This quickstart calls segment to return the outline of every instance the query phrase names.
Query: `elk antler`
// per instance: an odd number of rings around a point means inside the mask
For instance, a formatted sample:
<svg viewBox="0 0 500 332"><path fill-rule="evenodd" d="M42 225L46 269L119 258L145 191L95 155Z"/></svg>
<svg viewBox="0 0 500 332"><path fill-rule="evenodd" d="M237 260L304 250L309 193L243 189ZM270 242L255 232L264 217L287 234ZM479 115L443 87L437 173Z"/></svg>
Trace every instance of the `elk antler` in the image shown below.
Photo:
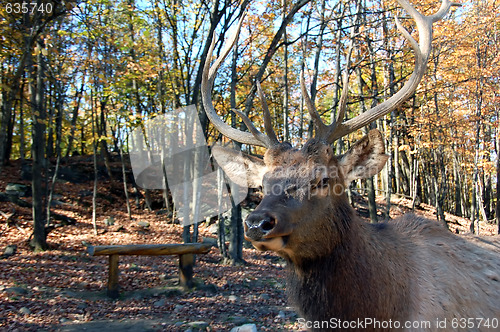
<svg viewBox="0 0 500 332"><path fill-rule="evenodd" d="M257 87L263 107L264 125L267 135L263 134L256 128L248 117L243 113L237 110L232 110L240 116L250 132L241 131L230 126L223 121L217 114L214 108L211 96L211 92L217 71L222 63L225 59L234 45L238 37L245 14L242 14L235 33L229 40L227 45L216 60L212 66L210 66L210 60L212 57L216 42L216 37L212 40L203 71L201 87L202 100L205 111L209 119L216 128L225 136L241 143L266 147L271 148L279 143L272 128L271 120L271 116L269 112L265 98L259 83L257 81Z"/></svg>
<svg viewBox="0 0 500 332"><path fill-rule="evenodd" d="M316 131L315 136L321 140L326 140L332 130L334 130L338 123L341 123L345 115L347 101L348 91L349 69L354 42L355 31L354 26L351 31L351 41L348 49L346 61L346 69L343 75L342 84L343 88L339 102L339 106L337 115L330 125L326 125L322 120L313 102L310 97L305 84L304 71L301 72L300 81L301 88L307 108L315 127Z"/></svg>
<svg viewBox="0 0 500 332"><path fill-rule="evenodd" d="M460 4L451 2L450 0L442 0L441 7L434 15L426 16L420 13L406 0L397 0L399 4L403 7L416 22L419 38L418 43L400 23L396 16L395 20L397 28L410 43L415 53L415 68L409 79L398 92L385 101L352 119L341 123L345 109L345 99L347 95L347 87L348 67L343 79L344 84L337 119L327 126L322 121L319 115L311 101L302 78L301 86L308 108L317 130L316 137L329 143L332 143L338 139L367 125L390 112L396 108L413 94L426 71L427 65L431 50L432 36L432 24L444 17L452 6L460 6ZM348 59L350 56L350 51L349 49Z"/></svg>

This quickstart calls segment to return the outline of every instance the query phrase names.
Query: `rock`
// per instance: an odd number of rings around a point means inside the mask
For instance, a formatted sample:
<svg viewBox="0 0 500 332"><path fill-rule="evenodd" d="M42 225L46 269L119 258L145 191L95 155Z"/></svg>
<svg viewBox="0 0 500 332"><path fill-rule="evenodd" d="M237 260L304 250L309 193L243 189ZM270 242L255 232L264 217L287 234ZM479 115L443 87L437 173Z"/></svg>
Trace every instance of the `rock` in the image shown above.
<svg viewBox="0 0 500 332"><path fill-rule="evenodd" d="M269 300L270 298L269 294L265 293L264 293L259 296L259 297L264 300Z"/></svg>
<svg viewBox="0 0 500 332"><path fill-rule="evenodd" d="M279 311L278 316L277 314L277 318L284 319L286 318L286 313L283 311Z"/></svg>
<svg viewBox="0 0 500 332"><path fill-rule="evenodd" d="M255 324L246 324L239 326L232 329L231 330L230 332L257 332L257 328Z"/></svg>
<svg viewBox="0 0 500 332"><path fill-rule="evenodd" d="M177 304L174 306L174 312L177 312L183 309L184 307L184 306Z"/></svg>
<svg viewBox="0 0 500 332"><path fill-rule="evenodd" d="M17 250L17 245L7 245L3 253L4 254L0 256L3 258L7 258L15 254Z"/></svg>
<svg viewBox="0 0 500 332"><path fill-rule="evenodd" d="M161 299L153 303L153 306L158 308L159 307L163 307L166 303L165 299Z"/></svg>
<svg viewBox="0 0 500 332"><path fill-rule="evenodd" d="M24 295L28 294L28 291L25 289L21 287L11 287L6 289L5 288L5 292L10 295Z"/></svg>
<svg viewBox="0 0 500 332"><path fill-rule="evenodd" d="M114 225L115 221L114 217L113 216L109 216L111 217L106 218L104 222L106 226L110 226Z"/></svg>
<svg viewBox="0 0 500 332"><path fill-rule="evenodd" d="M31 313L30 309L26 308L28 307L23 307L21 308L20 308L19 312L24 315L30 315Z"/></svg>
<svg viewBox="0 0 500 332"><path fill-rule="evenodd" d="M228 300L231 302L236 302L240 299L235 295L230 295L229 297L228 295Z"/></svg>
<svg viewBox="0 0 500 332"><path fill-rule="evenodd" d="M209 323L202 321L194 321L196 322L191 322L187 324L190 328L190 329L194 329L205 330L209 327Z"/></svg>
<svg viewBox="0 0 500 332"><path fill-rule="evenodd" d="M147 228L148 226L149 228L150 224L151 223L143 221L139 221L137 224L138 226Z"/></svg>
<svg viewBox="0 0 500 332"><path fill-rule="evenodd" d="M24 197L28 196L29 192L31 192L31 188L29 186L22 184L12 183L8 183L6 187L5 192L6 194L15 196L20 197Z"/></svg>

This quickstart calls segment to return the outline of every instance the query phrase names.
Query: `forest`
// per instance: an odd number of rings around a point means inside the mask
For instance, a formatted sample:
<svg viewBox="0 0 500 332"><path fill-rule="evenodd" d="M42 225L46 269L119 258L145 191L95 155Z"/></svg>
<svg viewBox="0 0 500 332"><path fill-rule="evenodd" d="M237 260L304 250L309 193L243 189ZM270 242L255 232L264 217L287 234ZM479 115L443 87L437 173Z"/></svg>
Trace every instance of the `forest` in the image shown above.
<svg viewBox="0 0 500 332"><path fill-rule="evenodd" d="M140 0L36 0L32 1L4 0L0 2L0 187L1 238L11 233L42 259L46 249L54 249L54 233L61 237L60 223L73 228L75 219L87 225L86 231L96 244L121 243L106 230L115 223L129 225L145 219L139 230L167 221L169 231L179 235L175 242L196 242L208 232L198 219L193 227L176 225L176 208L168 189L158 190L138 187L132 174L130 159L130 139L132 132L154 118L194 104L208 146L216 142L232 143L211 124L204 111L201 94L202 74L213 38L218 57L244 14L242 29L230 54L219 70L212 93L215 108L227 124L245 130L245 125L232 109L245 113L258 128L263 128L263 102L258 98L257 83L262 85L278 139L300 146L313 136L313 120L308 113L299 78L303 76L311 99L326 124L336 118L342 95L347 97L344 119L349 120L395 95L411 75L415 64L413 48L396 27L395 18L418 40L415 24L394 0L300 0L295 2L284 0ZM457 233L500 234L500 9L497 0L473 0L454 7L444 19L434 24L432 51L426 73L417 90L406 102L367 128L346 135L333 146L338 156L346 151L371 128L378 128L383 134L388 161L382 172L368 179L353 181L347 192L352 205L364 209L367 222L376 223L405 211L430 210L431 217ZM260 199L259 191L250 191L246 201L207 223L218 221L217 245L225 262L235 265L248 261L241 221ZM427 15L437 11L441 3L426 0L413 2L418 11ZM86 201L78 217L56 205L73 203ZM263 156L263 148L237 143L233 146L253 155ZM26 198L7 194L13 183L30 190ZM467 221L467 227L457 228L457 217ZM0 316L0 327L9 320ZM79 231L71 230L77 240Z"/></svg>

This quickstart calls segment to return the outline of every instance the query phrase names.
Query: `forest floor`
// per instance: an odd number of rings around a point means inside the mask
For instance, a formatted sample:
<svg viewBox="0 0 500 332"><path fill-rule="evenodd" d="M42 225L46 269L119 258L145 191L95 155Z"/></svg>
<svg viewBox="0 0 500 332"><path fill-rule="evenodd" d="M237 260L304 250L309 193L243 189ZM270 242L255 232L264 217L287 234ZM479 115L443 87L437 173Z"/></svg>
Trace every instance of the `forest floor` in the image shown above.
<svg viewBox="0 0 500 332"><path fill-rule="evenodd" d="M113 182L101 180L98 186L97 215L98 235L94 234L92 223L92 192L93 182L88 179L80 181L57 180L54 212L75 219L76 223L54 228L48 235L49 251L35 253L29 248L28 241L32 231L31 209L9 202L0 202L0 255L9 244L17 246L15 255L0 258L0 330L5 331L195 331L227 331L234 327L253 322L259 331L300 331L296 314L286 301L284 279L284 261L274 254L259 252L246 244L243 253L246 264L238 266L221 265L219 250L214 247L207 255L198 255L194 273L198 287L191 291L181 291L177 285L178 261L177 256L120 256L120 275L121 297L117 300L108 299L105 294L107 279L108 257L104 256L91 257L86 252L86 245L123 244L182 243L182 227L168 222L167 216L135 207L131 199L133 220L128 220L122 183L117 180ZM3 169L0 178L0 192L4 191L8 183L31 184L21 179L20 164L15 163ZM452 232L468 233L470 220L446 214ZM91 173L91 163L81 156L81 160L72 160L73 166L63 165L63 173L71 175L70 169L80 168L81 175ZM411 201L405 199L393 199L391 219L410 210ZM421 203L415 213L435 220L435 210L431 207ZM209 225L200 224L200 237L216 238ZM480 223L480 235L494 234L495 225ZM362 197L356 197L356 204L361 215L365 215L366 205ZM32 197L21 197L29 203ZM384 207L380 197L380 212Z"/></svg>

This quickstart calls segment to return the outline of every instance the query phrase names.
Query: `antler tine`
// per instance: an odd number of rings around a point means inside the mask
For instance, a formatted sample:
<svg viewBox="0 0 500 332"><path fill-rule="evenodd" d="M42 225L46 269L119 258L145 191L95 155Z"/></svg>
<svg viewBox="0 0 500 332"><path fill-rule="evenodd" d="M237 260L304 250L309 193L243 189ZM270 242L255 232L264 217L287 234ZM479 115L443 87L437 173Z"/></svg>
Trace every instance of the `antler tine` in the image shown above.
<svg viewBox="0 0 500 332"><path fill-rule="evenodd" d="M321 119L319 114L307 90L304 77L304 70L302 70L300 77L300 83L303 97L307 108L313 122L314 126L316 130L316 137L320 138L325 137L326 133L328 132L328 128Z"/></svg>
<svg viewBox="0 0 500 332"><path fill-rule="evenodd" d="M315 137L321 140L329 142L327 141L332 132L334 132L345 116L347 102L349 75L349 69L354 42L355 31L352 27L351 34L351 41L348 49L346 61L346 69L343 75L343 88L339 102L339 110L336 117L330 125L326 125L322 120L314 104L311 99L306 87L303 69L301 72L300 81L302 93L307 107L316 129Z"/></svg>
<svg viewBox="0 0 500 332"><path fill-rule="evenodd" d="M329 126L329 130L325 139L329 143L329 137L333 135L335 132L341 128L343 119L344 119L347 106L347 100L349 89L349 69L351 61L352 52L354 47L354 41L355 31L354 26L351 31L351 38L347 54L346 61L346 67L345 71L343 75L342 84L342 91L339 102L339 106L337 115L335 121Z"/></svg>
<svg viewBox="0 0 500 332"><path fill-rule="evenodd" d="M266 133L269 138L271 142L271 144L275 145L279 144L279 142L277 138L272 125L271 116L268 106L267 102L266 97L262 89L261 85L259 81L256 81L257 90L259 95L259 100L260 98L263 110L264 127L266 132Z"/></svg>
<svg viewBox="0 0 500 332"><path fill-rule="evenodd" d="M406 10L416 23L419 35L419 42L417 42L401 24L396 17L397 28L410 43L415 53L415 68L409 79L399 91L391 97L382 103L359 115L343 123L339 123L329 134L327 140L330 144L338 139L365 126L392 111L413 94L426 71L432 45L432 24L441 19L446 15L452 6L460 6L460 4L451 2L450 0L443 0L440 8L437 13L429 16L425 16L420 13L406 0L397 0L400 5Z"/></svg>
<svg viewBox="0 0 500 332"><path fill-rule="evenodd" d="M243 120L250 132L241 131L230 126L221 119L216 112L212 102L211 93L216 75L219 68L233 47L238 37L243 21L245 14L243 14L240 19L236 31L229 41L219 57L215 60L214 64L210 67L210 60L212 57L216 42L215 35L213 38L208 52L206 61L203 69L201 86L202 102L207 116L213 125L225 136L236 141L246 144L260 146L268 148L273 145L272 139L263 134L258 131L246 115L238 111L235 111Z"/></svg>

